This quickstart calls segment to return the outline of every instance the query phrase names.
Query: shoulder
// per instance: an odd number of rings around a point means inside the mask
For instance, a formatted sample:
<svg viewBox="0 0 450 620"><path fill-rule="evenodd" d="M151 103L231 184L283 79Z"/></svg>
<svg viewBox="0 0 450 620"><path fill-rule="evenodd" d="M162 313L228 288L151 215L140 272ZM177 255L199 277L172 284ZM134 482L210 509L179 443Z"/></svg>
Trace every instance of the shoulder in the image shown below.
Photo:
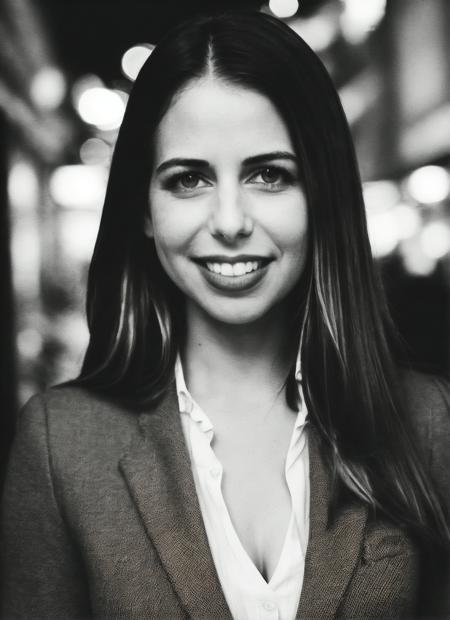
<svg viewBox="0 0 450 620"><path fill-rule="evenodd" d="M138 422L139 414L78 387L57 387L32 397L20 413L17 431L17 442L38 443L45 446L55 464L60 464L107 461L119 456L139 432Z"/></svg>
<svg viewBox="0 0 450 620"><path fill-rule="evenodd" d="M409 417L417 432L424 441L436 440L440 437L450 439L450 383L446 378L435 375L428 375L413 371L403 371L401 375L399 394L406 408Z"/></svg>
<svg viewBox="0 0 450 620"><path fill-rule="evenodd" d="M133 423L138 413L121 406L113 401L82 388L76 387L57 386L32 397L23 408L19 417L19 426L34 418L43 418L51 427L64 428L68 432L80 433L83 428L87 428L91 432L97 429L105 430L105 424L116 425L124 427Z"/></svg>
<svg viewBox="0 0 450 620"><path fill-rule="evenodd" d="M400 397L405 405L407 414L415 432L428 465L432 472L437 482L444 490L447 497L450 484L450 383L446 378L434 375L430 375L406 370L402 375L400 385Z"/></svg>
<svg viewBox="0 0 450 620"><path fill-rule="evenodd" d="M402 370L400 376L400 386L407 399L410 406L418 408L423 407L433 407L443 408L448 410L450 407L450 382L446 377L409 370Z"/></svg>

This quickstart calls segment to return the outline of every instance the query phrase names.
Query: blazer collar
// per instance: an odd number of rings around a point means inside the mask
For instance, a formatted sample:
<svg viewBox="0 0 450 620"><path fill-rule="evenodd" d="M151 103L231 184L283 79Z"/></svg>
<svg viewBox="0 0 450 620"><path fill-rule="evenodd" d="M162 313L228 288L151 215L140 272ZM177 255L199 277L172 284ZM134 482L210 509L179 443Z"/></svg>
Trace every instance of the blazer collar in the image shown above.
<svg viewBox="0 0 450 620"><path fill-rule="evenodd" d="M191 617L233 619L226 602L209 548L181 424L175 388L173 388L154 411L141 414L139 418L141 434L121 459L120 468L127 481L134 501L148 533L183 607ZM315 618L322 620L334 618L359 557L368 510L358 504L342 510L332 524L327 523L331 488L329 471L323 459L319 436L311 424L309 430L310 480L310 529L302 591L296 618L300 620Z"/></svg>
<svg viewBox="0 0 450 620"><path fill-rule="evenodd" d="M120 467L127 480L133 498L149 536L157 552L172 585L188 615L193 618L220 618L232 620L216 571L209 547L198 501L188 453L184 439L174 388L153 412L141 414L139 418L140 435L120 461Z"/></svg>

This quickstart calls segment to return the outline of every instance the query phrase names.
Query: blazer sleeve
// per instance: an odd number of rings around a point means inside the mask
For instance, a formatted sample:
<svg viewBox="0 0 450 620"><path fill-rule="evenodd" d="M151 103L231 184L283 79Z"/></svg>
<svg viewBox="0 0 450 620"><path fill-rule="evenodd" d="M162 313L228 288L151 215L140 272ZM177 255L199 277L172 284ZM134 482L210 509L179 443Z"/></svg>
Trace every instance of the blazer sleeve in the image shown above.
<svg viewBox="0 0 450 620"><path fill-rule="evenodd" d="M2 509L1 550L3 591L2 596L2 617L6 619L70 619L90 617L89 600L82 561L71 538L58 505L52 472L52 460L49 448L46 410L42 399L38 395L29 402L21 413L6 477Z"/></svg>
<svg viewBox="0 0 450 620"><path fill-rule="evenodd" d="M450 517L450 383L441 377L415 375L413 383L411 409L416 427L426 456L429 469L432 475L438 491ZM428 615L431 608L438 618L450 618L450 546L446 550L442 549L442 558L438 559L432 554L427 561L427 567L424 573L424 599L429 601L427 609Z"/></svg>
<svg viewBox="0 0 450 620"><path fill-rule="evenodd" d="M433 379L437 397L437 404L433 407L430 419L430 432L431 466L443 500L446 504L448 513L450 517L450 383L444 379L436 377Z"/></svg>
<svg viewBox="0 0 450 620"><path fill-rule="evenodd" d="M439 404L434 407L431 417L430 432L431 456L431 468L442 499L445 504L450 528L450 383L443 378L434 377L434 386L438 396L437 400ZM438 578L443 582L443 590L441 607L444 611L444 618L450 618L450 545L448 545L444 565Z"/></svg>

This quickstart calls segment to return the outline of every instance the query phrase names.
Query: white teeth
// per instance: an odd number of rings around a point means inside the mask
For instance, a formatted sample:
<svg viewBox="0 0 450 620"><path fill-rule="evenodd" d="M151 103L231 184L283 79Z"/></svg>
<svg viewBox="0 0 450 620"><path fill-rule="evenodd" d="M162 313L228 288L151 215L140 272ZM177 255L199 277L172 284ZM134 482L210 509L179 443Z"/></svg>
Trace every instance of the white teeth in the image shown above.
<svg viewBox="0 0 450 620"><path fill-rule="evenodd" d="M207 262L206 265L207 269L212 272L223 276L230 277L235 277L244 275L252 272L257 270L260 266L259 261L249 261L247 262L240 262L232 264L230 263L217 263Z"/></svg>
<svg viewBox="0 0 450 620"><path fill-rule="evenodd" d="M224 276L233 276L233 268L232 264L228 263L224 263L220 265L220 274Z"/></svg>
<svg viewBox="0 0 450 620"><path fill-rule="evenodd" d="M245 274L246 272L246 267L245 263L235 263L233 267L233 275L236 276L240 276Z"/></svg>

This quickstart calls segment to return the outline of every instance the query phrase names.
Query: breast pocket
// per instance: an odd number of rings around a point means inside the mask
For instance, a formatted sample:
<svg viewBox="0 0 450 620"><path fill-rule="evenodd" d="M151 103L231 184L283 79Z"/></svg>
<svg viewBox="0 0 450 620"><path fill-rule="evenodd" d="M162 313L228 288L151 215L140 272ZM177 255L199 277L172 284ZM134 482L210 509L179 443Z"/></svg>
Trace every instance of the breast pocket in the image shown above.
<svg viewBox="0 0 450 620"><path fill-rule="evenodd" d="M339 618L370 619L409 618L413 616L417 605L417 598L419 583L419 561L418 550L406 534L398 528L385 524L368 525L361 551L360 560L350 582L339 611Z"/></svg>
<svg viewBox="0 0 450 620"><path fill-rule="evenodd" d="M384 527L378 525L375 527L371 527L366 534L363 545L362 559L361 560L363 564L368 564L401 555L411 555L416 556L417 550L410 539L400 528Z"/></svg>

